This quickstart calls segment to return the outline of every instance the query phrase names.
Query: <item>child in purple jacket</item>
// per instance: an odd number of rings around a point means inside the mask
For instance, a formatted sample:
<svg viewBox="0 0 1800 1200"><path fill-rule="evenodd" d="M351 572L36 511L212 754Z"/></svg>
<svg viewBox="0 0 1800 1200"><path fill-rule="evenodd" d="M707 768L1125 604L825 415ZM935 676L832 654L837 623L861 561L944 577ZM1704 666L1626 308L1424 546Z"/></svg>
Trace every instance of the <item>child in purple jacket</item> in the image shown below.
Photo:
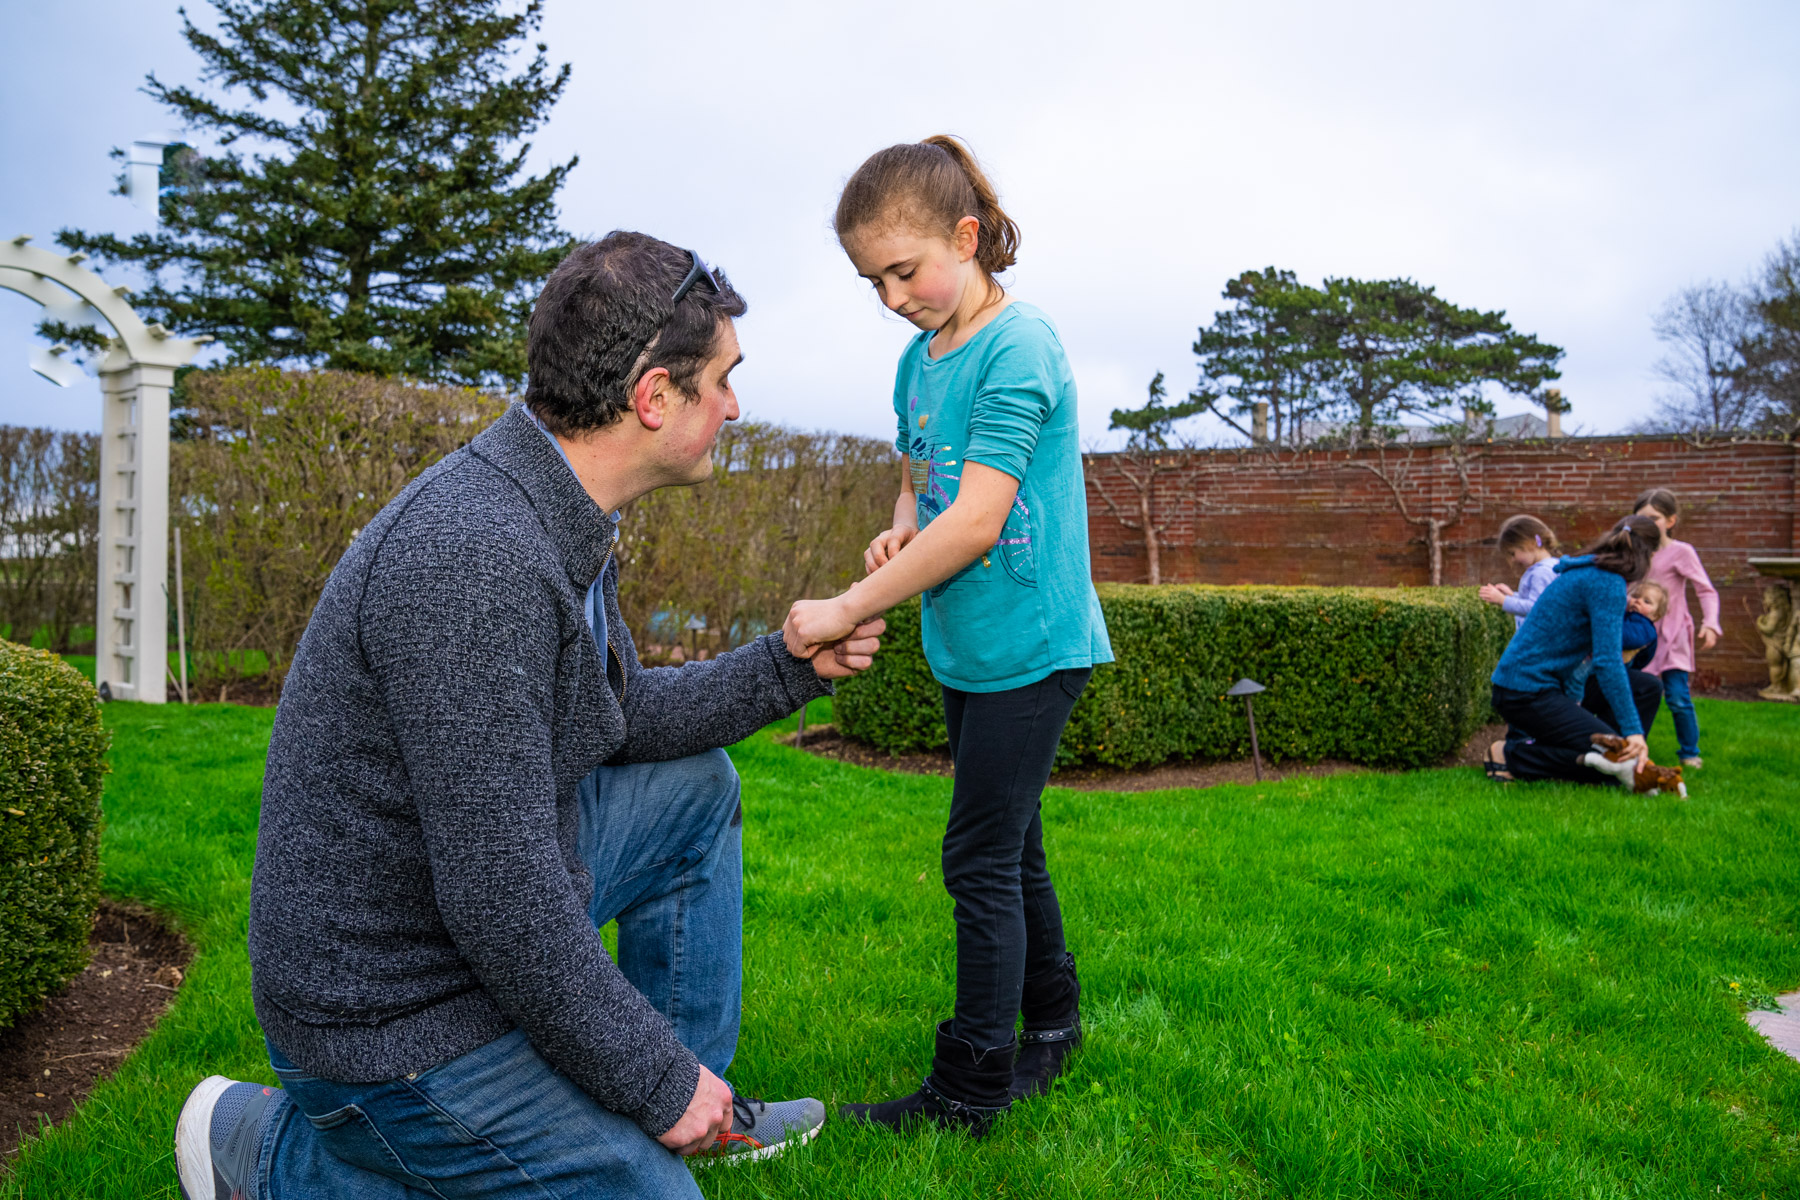
<svg viewBox="0 0 1800 1200"><path fill-rule="evenodd" d="M1501 528L1498 538L1498 551L1522 571L1517 591L1505 584L1490 584L1482 586L1478 594L1483 601L1497 605L1515 617L1515 627L1521 626L1540 594L1556 577L1554 566L1559 553L1559 545L1554 534L1544 522L1530 515L1517 515L1507 520Z"/></svg>

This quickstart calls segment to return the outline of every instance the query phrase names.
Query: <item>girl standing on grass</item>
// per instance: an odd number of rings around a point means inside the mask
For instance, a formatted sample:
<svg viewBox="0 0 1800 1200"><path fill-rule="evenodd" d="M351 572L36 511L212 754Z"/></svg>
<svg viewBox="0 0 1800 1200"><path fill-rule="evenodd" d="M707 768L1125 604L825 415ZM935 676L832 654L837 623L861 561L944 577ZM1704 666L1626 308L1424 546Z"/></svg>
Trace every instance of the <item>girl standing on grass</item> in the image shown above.
<svg viewBox="0 0 1800 1200"><path fill-rule="evenodd" d="M1662 587L1668 598L1667 609L1658 622L1658 647L1646 670L1661 677L1666 702L1676 730L1681 766L1698 770L1703 764L1698 744L1699 730L1688 678L1694 667L1696 633L1687 598L1687 585L1692 584L1699 598L1702 617L1698 638L1700 649L1711 650L1721 635L1719 597L1692 545L1673 538L1672 533L1679 520L1679 503L1673 491L1657 488L1645 492L1638 499L1632 512L1655 522L1662 535L1662 544L1653 558L1646 578Z"/></svg>
<svg viewBox="0 0 1800 1200"><path fill-rule="evenodd" d="M841 1115L891 1127L923 1119L981 1134L1014 1100L1045 1091L1080 1038L1079 987L1045 857L1040 802L1064 726L1095 665L1114 658L1091 577L1074 380L1056 329L1042 311L1012 299L993 276L1014 264L1019 232L968 149L954 137L939 136L875 153L847 181L835 217L840 245L886 306L920 329L901 355L894 393L898 450L907 457L891 527L873 539L865 555L866 578L835 599L795 603L784 630L790 650L803 656L846 636L861 621L921 592L925 656L941 686L955 778L941 861L946 889L955 901L957 973L954 1017L938 1025L931 1071L914 1093L881 1103L845 1105Z"/></svg>
<svg viewBox="0 0 1800 1200"><path fill-rule="evenodd" d="M1544 522L1533 516L1521 514L1510 518L1503 524L1498 536L1498 551L1522 571L1517 591L1504 584L1482 585L1478 594L1483 601L1496 605L1515 617L1515 628L1522 626L1536 599L1555 577L1554 565L1559 548L1555 535Z"/></svg>

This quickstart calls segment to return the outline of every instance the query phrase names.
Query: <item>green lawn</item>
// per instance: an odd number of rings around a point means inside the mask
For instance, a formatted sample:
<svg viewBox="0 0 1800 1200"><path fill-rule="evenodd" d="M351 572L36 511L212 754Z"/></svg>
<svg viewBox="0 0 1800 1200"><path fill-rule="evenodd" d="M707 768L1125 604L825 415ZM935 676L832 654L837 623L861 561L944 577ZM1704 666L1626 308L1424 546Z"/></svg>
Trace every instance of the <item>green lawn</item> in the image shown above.
<svg viewBox="0 0 1800 1200"><path fill-rule="evenodd" d="M218 669L227 660L241 678L257 677L268 671L267 657L261 650L231 652L229 656L212 655L204 656L189 655L189 680L197 689L201 673L215 679L222 673ZM95 680L96 655L65 654L62 658L91 681ZM180 667L180 655L174 651L167 653L168 679L178 679ZM176 685L170 682L167 693L173 698L177 693Z"/></svg>
<svg viewBox="0 0 1800 1200"><path fill-rule="evenodd" d="M1743 1024L1741 997L1800 987L1800 709L1701 701L1708 766L1693 779L1691 802L1561 786L1499 788L1468 769L1127 795L1053 791L1047 801L1049 843L1086 989L1087 1042L1064 1089L1016 1111L985 1144L925 1132L901 1137L830 1123L814 1147L783 1160L702 1174L709 1197L1095 1196L1792 1197L1800 1194L1800 1065L1772 1052ZM735 1083L762 1095L816 1094L831 1103L891 1095L914 1084L952 994L952 930L936 860L949 783L840 766L776 745L763 733L733 751L746 783L747 1005ZM270 1080L250 1007L244 934L261 758L272 714L242 707L108 706L116 738L106 846L107 890L172 913L202 948L176 1006L148 1042L70 1123L23 1151L10 1194L51 1198L174 1196L169 1144L180 1098L206 1072ZM1666 727L1652 748L1673 759Z"/></svg>

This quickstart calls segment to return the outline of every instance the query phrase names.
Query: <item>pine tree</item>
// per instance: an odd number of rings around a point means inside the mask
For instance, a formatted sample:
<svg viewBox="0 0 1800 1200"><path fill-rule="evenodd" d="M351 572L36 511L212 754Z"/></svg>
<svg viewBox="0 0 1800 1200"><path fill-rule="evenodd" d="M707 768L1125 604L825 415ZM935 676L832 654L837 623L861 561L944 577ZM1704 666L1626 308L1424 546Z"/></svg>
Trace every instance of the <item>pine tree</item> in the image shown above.
<svg viewBox="0 0 1800 1200"><path fill-rule="evenodd" d="M146 91L217 150L184 152L166 168L158 231L129 238L63 229L57 241L103 260L140 266L153 282L132 298L138 312L186 335L212 334L236 361L309 365L477 385L517 384L525 374L525 326L537 284L571 247L570 237L557 228L556 194L577 159L525 176L526 136L541 124L567 84L569 67L550 72L542 42L521 69L508 73L509 59L542 22L539 0L212 0L220 17L216 34L198 28L183 11L184 37L204 62L203 78L223 93L216 97L149 77Z"/></svg>
<svg viewBox="0 0 1800 1200"><path fill-rule="evenodd" d="M1484 394L1490 384L1514 395L1534 396L1545 383L1561 377L1556 365L1564 351L1513 329L1502 312L1459 307L1410 279L1367 281L1336 277L1325 281L1323 306L1314 314L1317 359L1325 366L1322 393L1354 427L1354 437L1365 440L1410 415L1442 420L1458 404L1470 415L1492 410Z"/></svg>
<svg viewBox="0 0 1800 1200"><path fill-rule="evenodd" d="M1192 395L1245 437L1254 437L1254 425L1247 429L1239 418L1253 418L1257 404L1267 404L1273 444L1304 442L1307 418L1318 408L1316 316L1325 303L1319 290L1300 284L1293 272L1270 267L1260 271L1246 271L1228 282L1221 295L1235 306L1215 313L1212 326L1200 328L1193 349L1200 365L1201 385ZM1232 402L1229 411L1220 404L1225 400Z"/></svg>

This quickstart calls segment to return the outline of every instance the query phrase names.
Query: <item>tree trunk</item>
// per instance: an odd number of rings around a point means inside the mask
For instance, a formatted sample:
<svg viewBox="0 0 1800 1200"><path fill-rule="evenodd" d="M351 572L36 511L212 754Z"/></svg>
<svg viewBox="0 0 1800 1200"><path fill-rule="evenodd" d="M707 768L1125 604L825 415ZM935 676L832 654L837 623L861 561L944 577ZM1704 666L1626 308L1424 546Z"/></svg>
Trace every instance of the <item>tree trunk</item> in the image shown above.
<svg viewBox="0 0 1800 1200"><path fill-rule="evenodd" d="M1161 582L1160 561L1160 548L1155 526L1152 520L1150 487L1145 487L1139 495L1141 517L1145 538L1149 584L1158 586Z"/></svg>
<svg viewBox="0 0 1800 1200"><path fill-rule="evenodd" d="M1437 518L1428 518L1427 523L1427 537L1429 558L1430 584L1434 587L1442 586L1443 551L1442 544L1442 534L1443 522Z"/></svg>

